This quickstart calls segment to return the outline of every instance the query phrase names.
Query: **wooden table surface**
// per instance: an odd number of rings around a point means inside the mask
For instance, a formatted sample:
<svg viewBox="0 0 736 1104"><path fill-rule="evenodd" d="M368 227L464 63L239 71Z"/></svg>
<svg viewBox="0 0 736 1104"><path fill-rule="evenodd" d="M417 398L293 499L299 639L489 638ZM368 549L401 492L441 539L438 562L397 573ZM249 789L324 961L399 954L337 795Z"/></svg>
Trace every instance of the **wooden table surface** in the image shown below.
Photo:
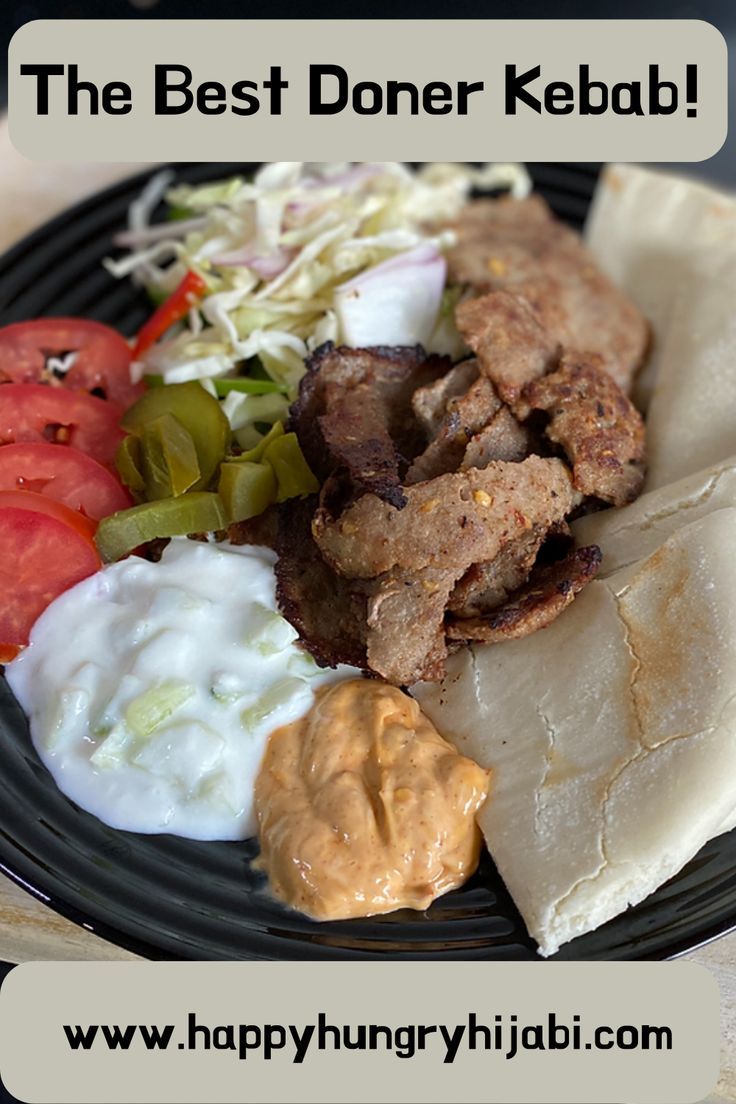
<svg viewBox="0 0 736 1104"><path fill-rule="evenodd" d="M0 253L33 228L74 202L125 176L146 166L137 164L95 164L73 165L28 162L12 149L4 121L0 126ZM120 949L62 918L6 879L0 878L0 959L12 962L35 960L134 960L136 956ZM735 934L721 939L686 957L708 967L716 977L721 991L723 1032L721 1077L717 1091L706 1104L736 1101L736 938Z"/></svg>

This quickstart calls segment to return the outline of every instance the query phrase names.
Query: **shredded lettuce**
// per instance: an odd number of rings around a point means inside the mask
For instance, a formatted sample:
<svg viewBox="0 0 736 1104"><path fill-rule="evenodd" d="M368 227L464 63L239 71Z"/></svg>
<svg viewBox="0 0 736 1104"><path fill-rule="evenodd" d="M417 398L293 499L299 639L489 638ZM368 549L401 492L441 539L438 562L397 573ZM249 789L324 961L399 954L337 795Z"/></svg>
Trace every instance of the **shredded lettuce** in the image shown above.
<svg viewBox="0 0 736 1104"><path fill-rule="evenodd" d="M233 431L237 432L256 423L264 423L273 424L280 420L285 420L288 410L288 401L284 394L277 393L258 395L251 395L232 390L222 402L222 410L228 418Z"/></svg>

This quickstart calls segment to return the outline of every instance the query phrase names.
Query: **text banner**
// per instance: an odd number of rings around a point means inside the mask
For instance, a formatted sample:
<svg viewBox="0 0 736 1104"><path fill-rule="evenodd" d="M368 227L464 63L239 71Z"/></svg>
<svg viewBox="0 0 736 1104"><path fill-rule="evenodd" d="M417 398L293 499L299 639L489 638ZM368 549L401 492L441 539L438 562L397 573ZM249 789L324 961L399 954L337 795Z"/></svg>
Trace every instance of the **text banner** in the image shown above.
<svg viewBox="0 0 736 1104"><path fill-rule="evenodd" d="M719 1003L716 982L704 968L692 963L269 963L130 963L36 963L19 966L5 980L0 991L0 1074L9 1091L34 1104L189 1104L257 1101L261 1104L343 1104L472 1102L688 1104L704 1099L717 1081L719 1060Z"/></svg>
<svg viewBox="0 0 736 1104"><path fill-rule="evenodd" d="M550 20L528 21L459 20L145 21L39 20L23 26L13 38L9 55L10 136L19 151L31 158L79 161L221 161L296 158L304 160L414 160L699 161L716 154L727 134L727 48L719 30L702 20Z"/></svg>

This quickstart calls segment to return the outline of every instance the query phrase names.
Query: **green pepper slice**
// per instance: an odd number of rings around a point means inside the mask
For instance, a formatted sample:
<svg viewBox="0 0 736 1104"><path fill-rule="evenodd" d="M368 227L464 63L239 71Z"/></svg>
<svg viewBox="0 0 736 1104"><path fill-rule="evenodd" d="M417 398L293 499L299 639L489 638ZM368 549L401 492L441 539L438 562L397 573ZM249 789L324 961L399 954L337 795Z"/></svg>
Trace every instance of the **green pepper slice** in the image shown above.
<svg viewBox="0 0 736 1104"><path fill-rule="evenodd" d="M150 501L179 496L191 488L199 479L200 471L196 449L191 435L174 415L167 413L145 424L141 438L142 472L145 484L145 498Z"/></svg>
<svg viewBox="0 0 736 1104"><path fill-rule="evenodd" d="M277 437L266 446L262 458L273 467L278 483L277 502L282 502L293 497L302 496L318 492L320 485L307 463L301 450L296 434L292 432Z"/></svg>
<svg viewBox="0 0 736 1104"><path fill-rule="evenodd" d="M116 467L121 479L135 497L143 497L145 489L145 482L142 472L142 452L140 439L132 435L126 435L121 442L116 453L115 460Z"/></svg>
<svg viewBox="0 0 736 1104"><path fill-rule="evenodd" d="M283 425L280 421L273 424L268 432L255 446L236 457L228 458L234 462L245 463L251 462L256 463L262 461L266 450L272 442L284 435L284 430Z"/></svg>
<svg viewBox="0 0 736 1104"><path fill-rule="evenodd" d="M200 471L199 477L191 489L197 491L204 490L209 486L230 442L231 433L229 423L217 400L195 381L150 388L125 414L121 421L122 428L131 433L142 437L146 424L166 414L172 414L190 435L194 443Z"/></svg>
<svg viewBox="0 0 736 1104"><path fill-rule="evenodd" d="M227 527L228 522L224 506L218 494L205 492L194 492L179 497L144 503L106 517L99 524L95 538L100 555L105 562L116 561L134 549L154 539L221 530Z"/></svg>
<svg viewBox="0 0 736 1104"><path fill-rule="evenodd" d="M288 386L270 380L256 379L245 377L234 377L232 378L216 378L212 380L216 392L219 396L223 397L233 391L250 394L260 395L273 393L288 394Z"/></svg>
<svg viewBox="0 0 736 1104"><path fill-rule="evenodd" d="M269 505L275 501L277 490L277 481L273 470L269 464L261 463L233 461L221 464L218 492L224 504L230 522L245 521L264 512Z"/></svg>

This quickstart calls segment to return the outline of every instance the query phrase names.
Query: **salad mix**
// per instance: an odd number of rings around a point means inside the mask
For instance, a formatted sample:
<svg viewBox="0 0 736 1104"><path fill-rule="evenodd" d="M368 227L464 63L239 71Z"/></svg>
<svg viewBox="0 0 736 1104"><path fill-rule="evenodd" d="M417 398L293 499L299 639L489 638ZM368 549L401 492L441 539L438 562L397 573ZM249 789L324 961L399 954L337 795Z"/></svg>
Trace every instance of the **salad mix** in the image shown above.
<svg viewBox="0 0 736 1104"><path fill-rule="evenodd" d="M449 231L433 232L433 226L457 215L474 187L510 189L517 198L529 193L530 181L518 165L487 165L476 170L460 164L428 164L415 172L400 163L359 164L282 162L264 165L250 181L242 177L203 186L173 185L173 173L165 172L154 177L130 212L129 229L115 240L130 252L105 263L115 277L133 276L162 307L141 333L135 351L135 371L158 376L168 383L211 379L236 432L248 428L245 445L253 444L251 426L283 417L303 371L304 357L327 341L355 346L424 344L429 352L453 352L458 342L448 311L443 313L446 269L442 254L453 238ZM164 196L169 208L170 220L152 225L150 218Z"/></svg>
<svg viewBox="0 0 736 1104"><path fill-rule="evenodd" d="M13 324L0 330L0 529L5 601L0 618L0 661L8 662L26 643L31 625L55 597L99 568L158 538L218 531L262 513L270 504L317 491L318 484L285 420L304 371L304 357L326 342L350 345L424 345L428 351L451 352L463 347L452 317L460 290L446 286L445 250L453 241L452 231L434 229L458 213L474 188L502 188L521 198L530 190L526 172L516 165L429 164L414 171L398 163L359 164L282 162L265 165L249 180L243 176L201 186L175 185L170 171L155 175L129 210L129 228L114 241L123 251L105 263L115 277L131 277L148 291L156 307L132 343L97 321L58 318ZM151 220L164 199L170 216L160 223Z"/></svg>

